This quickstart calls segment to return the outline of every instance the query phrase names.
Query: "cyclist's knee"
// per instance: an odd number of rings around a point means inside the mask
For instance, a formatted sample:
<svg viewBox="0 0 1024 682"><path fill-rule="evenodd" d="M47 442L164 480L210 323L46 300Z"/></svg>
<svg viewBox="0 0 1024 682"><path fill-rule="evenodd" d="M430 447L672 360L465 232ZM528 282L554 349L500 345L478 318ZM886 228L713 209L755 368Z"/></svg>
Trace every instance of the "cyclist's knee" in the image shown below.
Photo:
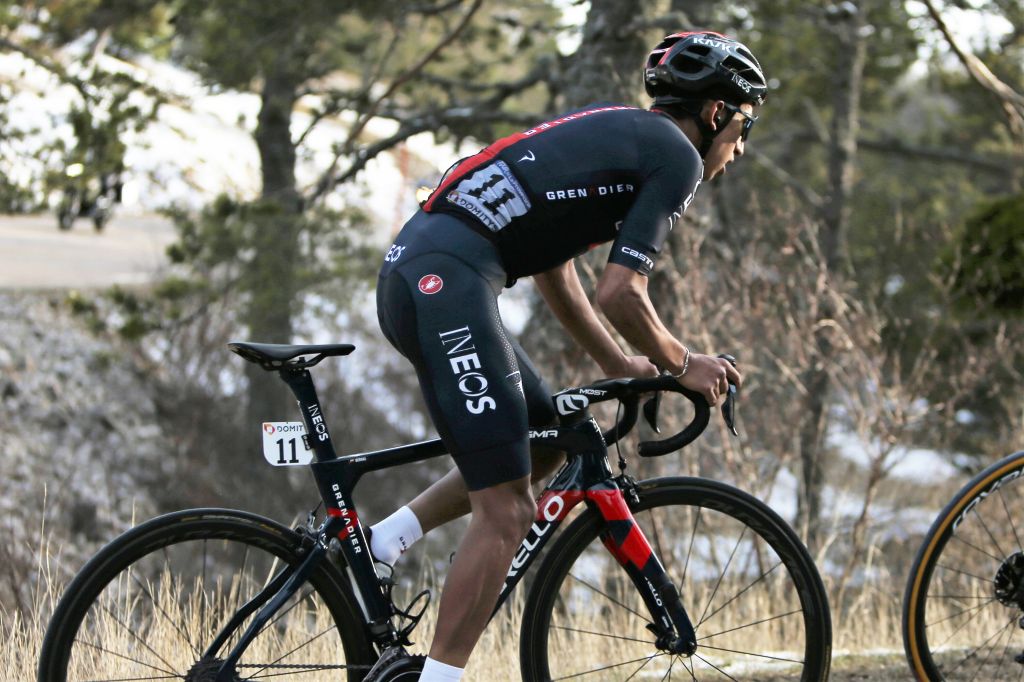
<svg viewBox="0 0 1024 682"><path fill-rule="evenodd" d="M474 516L486 522L494 532L504 538L518 542L524 537L536 515L536 503L531 492L529 476L509 482L500 484L481 490L470 493L471 503Z"/></svg>

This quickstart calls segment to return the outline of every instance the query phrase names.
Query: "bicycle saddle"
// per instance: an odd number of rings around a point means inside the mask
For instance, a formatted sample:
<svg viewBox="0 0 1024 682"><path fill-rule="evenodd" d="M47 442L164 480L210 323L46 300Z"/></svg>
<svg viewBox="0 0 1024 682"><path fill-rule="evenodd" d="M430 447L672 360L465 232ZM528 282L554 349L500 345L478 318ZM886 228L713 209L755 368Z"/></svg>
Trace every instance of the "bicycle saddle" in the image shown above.
<svg viewBox="0 0 1024 682"><path fill-rule="evenodd" d="M318 344L304 345L274 344L243 342L230 342L227 348L249 361L258 364L266 370L278 370L286 367L296 369L310 367L318 363L326 357L347 355L355 351L355 346L351 344ZM313 356L307 359L301 356ZM294 358L303 358L298 360Z"/></svg>

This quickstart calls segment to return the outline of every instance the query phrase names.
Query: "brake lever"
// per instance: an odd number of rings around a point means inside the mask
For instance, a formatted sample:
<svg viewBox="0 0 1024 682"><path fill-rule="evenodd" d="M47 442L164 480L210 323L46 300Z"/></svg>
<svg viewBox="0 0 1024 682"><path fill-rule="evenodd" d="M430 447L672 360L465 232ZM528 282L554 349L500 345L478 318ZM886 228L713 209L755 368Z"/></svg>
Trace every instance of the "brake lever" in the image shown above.
<svg viewBox="0 0 1024 682"><path fill-rule="evenodd" d="M655 433L662 433L657 423L658 419L658 412L661 400L661 391L656 391L651 398L644 403L643 408L643 414L645 419Z"/></svg>
<svg viewBox="0 0 1024 682"><path fill-rule="evenodd" d="M735 425L735 411L737 388L735 384L729 381L728 388L728 394L721 408L724 420L732 435L738 437L738 432ZM726 360L735 367L736 363L735 357L731 355L722 353L717 356Z"/></svg>

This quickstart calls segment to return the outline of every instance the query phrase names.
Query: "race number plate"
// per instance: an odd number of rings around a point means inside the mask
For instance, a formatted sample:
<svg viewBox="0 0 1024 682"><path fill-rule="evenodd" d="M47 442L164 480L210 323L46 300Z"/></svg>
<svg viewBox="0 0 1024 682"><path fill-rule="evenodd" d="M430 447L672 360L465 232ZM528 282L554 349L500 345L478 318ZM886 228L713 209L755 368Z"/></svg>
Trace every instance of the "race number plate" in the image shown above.
<svg viewBox="0 0 1024 682"><path fill-rule="evenodd" d="M313 454L306 444L306 433L304 424L300 422L266 422L262 424L264 458L273 466L297 466L309 464L313 458Z"/></svg>

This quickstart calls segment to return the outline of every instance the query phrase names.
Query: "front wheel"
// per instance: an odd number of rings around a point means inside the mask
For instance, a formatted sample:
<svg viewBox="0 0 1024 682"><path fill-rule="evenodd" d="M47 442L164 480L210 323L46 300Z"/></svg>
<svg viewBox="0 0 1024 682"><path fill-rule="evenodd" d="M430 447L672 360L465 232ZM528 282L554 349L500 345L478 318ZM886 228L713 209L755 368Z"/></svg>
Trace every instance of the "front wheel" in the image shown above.
<svg viewBox="0 0 1024 682"><path fill-rule="evenodd" d="M524 614L521 643L523 679L545 681L568 679L601 681L695 679L822 682L828 678L831 655L831 620L826 594L819 575L807 551L788 525L766 505L749 495L722 483L697 478L666 478L639 483L639 504L632 506L633 516L676 586L697 632L697 652L690 658L658 649L650 629L651 617L631 580L600 541L606 524L595 510L587 510L568 526L539 568Z"/></svg>
<svg viewBox="0 0 1024 682"><path fill-rule="evenodd" d="M238 610L264 588L285 567L301 562L300 534L261 517L237 511L205 509L168 514L134 528L107 545L80 572L66 590L50 621L40 654L39 682L72 682L90 680L150 680L177 679L192 682L214 682L222 660L252 617L232 629L230 638L217 655L204 656L205 650ZM324 566L315 570L309 579L260 632L244 654L231 680L256 679L360 681L374 659L358 611L338 572Z"/></svg>
<svg viewBox="0 0 1024 682"><path fill-rule="evenodd" d="M1024 679L1024 499L1024 450L1000 460L971 479L939 514L924 539L910 572L904 598L903 631L905 654L917 680L928 681L985 680L989 682Z"/></svg>

